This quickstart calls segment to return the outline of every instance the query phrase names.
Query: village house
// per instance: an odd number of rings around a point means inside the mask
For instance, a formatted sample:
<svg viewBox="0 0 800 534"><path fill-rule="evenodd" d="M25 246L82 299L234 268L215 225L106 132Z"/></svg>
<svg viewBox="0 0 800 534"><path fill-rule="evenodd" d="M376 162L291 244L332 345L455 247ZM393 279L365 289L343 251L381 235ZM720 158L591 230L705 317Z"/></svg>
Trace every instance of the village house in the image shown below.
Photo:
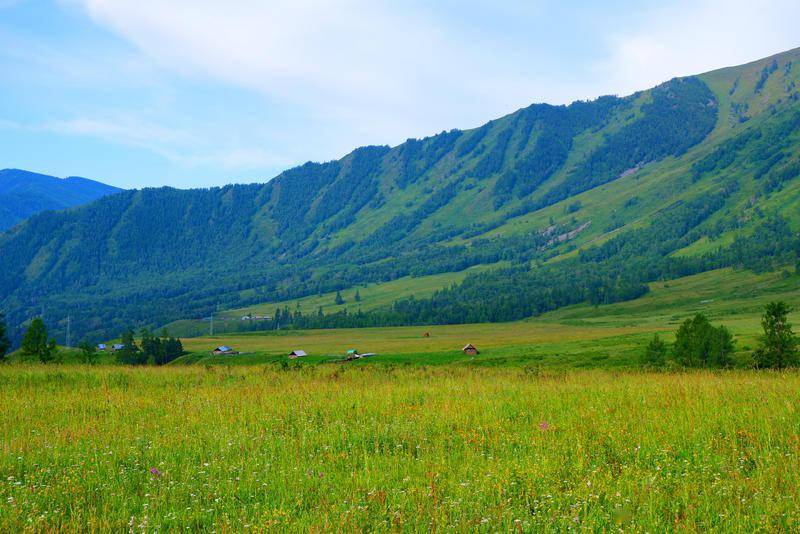
<svg viewBox="0 0 800 534"><path fill-rule="evenodd" d="M462 350L464 354L471 355L478 355L479 353L478 349L473 345L471 344L466 344L468 345L464 346Z"/></svg>
<svg viewBox="0 0 800 534"><path fill-rule="evenodd" d="M103 351L107 350L107 345L103 343L99 343L97 346L97 350L99 351Z"/></svg>
<svg viewBox="0 0 800 534"><path fill-rule="evenodd" d="M125 348L125 345L123 344L113 344L112 347L112 351L117 351L121 350Z"/></svg>
<svg viewBox="0 0 800 534"><path fill-rule="evenodd" d="M294 359L299 357L303 357L308 356L306 352L302 350L294 350L287 356L291 359Z"/></svg>
<svg viewBox="0 0 800 534"><path fill-rule="evenodd" d="M212 351L212 355L233 355L238 354L238 352L228 346L219 346Z"/></svg>

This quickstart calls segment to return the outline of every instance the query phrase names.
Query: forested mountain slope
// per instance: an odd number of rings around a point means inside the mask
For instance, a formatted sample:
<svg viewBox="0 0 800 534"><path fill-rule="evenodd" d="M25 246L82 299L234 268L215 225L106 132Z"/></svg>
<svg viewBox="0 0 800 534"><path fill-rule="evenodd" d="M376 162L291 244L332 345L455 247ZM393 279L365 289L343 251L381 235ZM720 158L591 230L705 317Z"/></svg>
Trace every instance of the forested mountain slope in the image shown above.
<svg viewBox="0 0 800 534"><path fill-rule="evenodd" d="M185 191L166 188L123 192L67 212L40 214L0 237L0 255L14 259L0 274L0 304L15 327L45 308L45 319L57 328L71 314L73 331L95 337L116 335L123 327L162 324L177 318L203 316L214 310L331 291L363 283L454 271L504 260L507 267L469 276L459 285L425 300L408 299L365 317L338 316L291 319L298 325L401 324L513 319L581 301L604 302L633 298L646 291L645 282L734 264L761 269L796 261L800 221L800 48L747 65L674 80L624 98L608 96L567 106L533 105L469 131L456 130L392 147L361 147L337 161L307 164L287 171L267 183Z"/></svg>
<svg viewBox="0 0 800 534"><path fill-rule="evenodd" d="M0 169L0 231L4 231L32 215L47 210L58 210L85 204L104 196L118 192L118 188L84 178L70 177L63 179L16 169Z"/></svg>

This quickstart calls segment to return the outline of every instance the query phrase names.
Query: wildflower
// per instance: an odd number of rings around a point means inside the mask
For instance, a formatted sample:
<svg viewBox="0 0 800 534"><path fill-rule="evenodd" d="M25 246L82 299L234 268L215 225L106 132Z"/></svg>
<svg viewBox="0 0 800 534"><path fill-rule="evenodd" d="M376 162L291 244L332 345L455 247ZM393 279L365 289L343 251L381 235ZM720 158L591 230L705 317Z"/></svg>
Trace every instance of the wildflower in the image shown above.
<svg viewBox="0 0 800 534"><path fill-rule="evenodd" d="M162 476L162 474L156 467L152 467L151 469L150 467L150 472L153 476L158 477Z"/></svg>
<svg viewBox="0 0 800 534"><path fill-rule="evenodd" d="M539 423L539 429L543 431L546 431L550 429L550 424L545 421L543 421Z"/></svg>

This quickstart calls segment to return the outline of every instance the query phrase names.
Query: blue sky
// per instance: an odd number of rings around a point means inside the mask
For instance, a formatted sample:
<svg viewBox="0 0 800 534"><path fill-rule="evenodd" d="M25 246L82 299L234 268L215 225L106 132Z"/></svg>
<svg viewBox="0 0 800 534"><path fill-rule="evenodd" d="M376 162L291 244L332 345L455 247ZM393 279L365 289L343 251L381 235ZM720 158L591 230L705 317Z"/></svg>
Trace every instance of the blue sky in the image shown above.
<svg viewBox="0 0 800 534"><path fill-rule="evenodd" d="M470 128L534 102L562 103L609 94L628 94L671 78L749 61L800 45L800 2L783 0L609 1L421 1L205 0L0 0L0 168L15 167L61 176L81 175L123 187L173 186L182 188L265 181L284 169L304 162L337 159L360 144L394 144L453 128Z"/></svg>

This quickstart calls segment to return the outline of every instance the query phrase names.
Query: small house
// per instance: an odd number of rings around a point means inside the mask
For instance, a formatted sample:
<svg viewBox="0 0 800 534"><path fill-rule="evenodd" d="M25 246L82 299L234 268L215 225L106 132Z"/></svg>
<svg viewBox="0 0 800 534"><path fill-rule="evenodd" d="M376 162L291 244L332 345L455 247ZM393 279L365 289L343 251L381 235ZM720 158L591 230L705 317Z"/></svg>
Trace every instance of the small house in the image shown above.
<svg viewBox="0 0 800 534"><path fill-rule="evenodd" d="M233 355L238 354L238 352L228 346L219 346L212 351L212 355Z"/></svg>
<svg viewBox="0 0 800 534"><path fill-rule="evenodd" d="M293 359L307 356L306 352L302 350L294 350L289 354L288 358Z"/></svg>
<svg viewBox="0 0 800 534"><path fill-rule="evenodd" d="M100 351L106 351L107 349L107 345L103 343L99 343L97 346L97 350Z"/></svg>
<svg viewBox="0 0 800 534"><path fill-rule="evenodd" d="M349 349L346 354L346 358L347 360L351 360L361 358L361 356L357 350L358 349Z"/></svg>
<svg viewBox="0 0 800 534"><path fill-rule="evenodd" d="M478 355L479 353L478 349L473 345L471 344L466 344L468 345L464 346L462 350L464 354L471 355Z"/></svg>
<svg viewBox="0 0 800 534"><path fill-rule="evenodd" d="M125 345L123 344L113 344L112 347L112 351L117 351L121 350L125 348Z"/></svg>

